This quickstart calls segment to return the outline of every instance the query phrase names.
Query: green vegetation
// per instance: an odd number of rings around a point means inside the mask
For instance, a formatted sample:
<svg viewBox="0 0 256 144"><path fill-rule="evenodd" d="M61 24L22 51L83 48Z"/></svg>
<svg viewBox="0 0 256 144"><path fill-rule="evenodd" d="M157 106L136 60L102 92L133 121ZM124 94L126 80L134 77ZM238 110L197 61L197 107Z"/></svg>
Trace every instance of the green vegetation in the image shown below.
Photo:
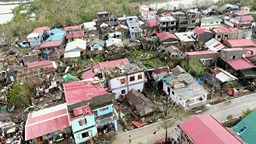
<svg viewBox="0 0 256 144"><path fill-rule="evenodd" d="M23 104L27 104L26 105L30 104L30 91L28 87L24 85L14 85L11 90L10 93L10 102L17 107L19 107Z"/></svg>
<svg viewBox="0 0 256 144"><path fill-rule="evenodd" d="M81 24L84 22L92 21L93 19L97 18L97 12L106 11L110 12L111 15L119 17L125 15L138 15L139 11L131 6L130 0L111 0L113 1L105 0L53 0L40 0L30 3L29 7L28 4L23 4L17 7L13 10L14 16L13 20L9 23L5 25L0 25L0 33L5 36L7 35L12 37L18 37L20 40L25 38L27 34L33 31L34 28L42 26L48 26L52 28L58 28L66 26L73 25ZM10 28L9 32L5 32L6 28ZM26 13L22 13L20 12L26 9ZM5 42L5 46L9 44L9 42ZM136 2L140 2L140 0L136 0Z"/></svg>
<svg viewBox="0 0 256 144"><path fill-rule="evenodd" d="M248 116L253 110L252 110L248 108L244 111L243 112L244 116Z"/></svg>
<svg viewBox="0 0 256 144"><path fill-rule="evenodd" d="M193 76L198 78L199 77L203 75L204 73L204 68L199 62L193 61L188 62L186 61L182 61L181 64L182 67Z"/></svg>
<svg viewBox="0 0 256 144"><path fill-rule="evenodd" d="M233 117L232 113L231 115L230 113L227 117L228 120L231 120Z"/></svg>

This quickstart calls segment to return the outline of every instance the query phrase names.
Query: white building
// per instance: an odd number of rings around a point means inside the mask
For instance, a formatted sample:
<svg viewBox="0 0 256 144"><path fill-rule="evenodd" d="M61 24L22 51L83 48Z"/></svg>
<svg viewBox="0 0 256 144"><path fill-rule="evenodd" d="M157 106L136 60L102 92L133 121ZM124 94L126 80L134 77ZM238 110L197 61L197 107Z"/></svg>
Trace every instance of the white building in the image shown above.
<svg viewBox="0 0 256 144"><path fill-rule="evenodd" d="M39 45L40 45L43 40L43 35L47 33L49 33L50 29L49 27L39 27L35 29L34 30L34 31L27 36L27 40L30 44L31 48L32 47Z"/></svg>
<svg viewBox="0 0 256 144"><path fill-rule="evenodd" d="M64 58L69 58L80 57L80 56L85 54L86 46L86 41L79 39L74 40L76 41L70 42L68 43L65 49Z"/></svg>
<svg viewBox="0 0 256 144"><path fill-rule="evenodd" d="M188 110L205 105L207 102L207 92L193 77L182 68L180 66L176 66L172 71L172 75L163 79L162 78L163 84L163 89L177 105L181 106L185 111Z"/></svg>
<svg viewBox="0 0 256 144"><path fill-rule="evenodd" d="M140 27L140 24L138 20L137 16L130 16L128 17L127 17L126 21L129 28L130 36L132 38L139 38L141 36L142 30Z"/></svg>
<svg viewBox="0 0 256 144"><path fill-rule="evenodd" d="M140 12L143 19L147 20L148 19L152 19L156 18L157 11L155 10L150 9L149 6L142 5L144 6L140 6Z"/></svg>
<svg viewBox="0 0 256 144"><path fill-rule="evenodd" d="M115 67L116 68L105 69L104 71L105 79L106 77L108 87L111 92L112 90L112 93L115 93L115 97L116 99L120 97L118 96L125 95L131 90L134 89L140 92L142 92L144 88L144 84L146 80L144 73L144 70L137 65L135 64L126 64L128 65L123 65Z"/></svg>

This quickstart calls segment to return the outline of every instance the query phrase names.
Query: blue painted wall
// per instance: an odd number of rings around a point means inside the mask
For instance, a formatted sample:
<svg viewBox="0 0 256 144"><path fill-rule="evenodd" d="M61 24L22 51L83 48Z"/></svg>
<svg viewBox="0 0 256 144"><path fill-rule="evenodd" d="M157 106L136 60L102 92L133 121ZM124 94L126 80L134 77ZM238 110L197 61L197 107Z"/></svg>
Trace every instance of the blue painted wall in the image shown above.
<svg viewBox="0 0 256 144"><path fill-rule="evenodd" d="M95 109L92 111L95 112L97 111L98 112L98 116L102 116L113 112L113 104L111 104L109 105ZM109 109L107 109L104 108L108 108ZM102 109L106 109L105 110L104 110Z"/></svg>
<svg viewBox="0 0 256 144"><path fill-rule="evenodd" d="M72 128L73 132L74 133L80 130L88 128L95 125L96 124L95 120L94 115L90 115L82 117L81 117L71 121ZM79 121L83 119L85 118L87 122L88 123L81 126L79 125Z"/></svg>

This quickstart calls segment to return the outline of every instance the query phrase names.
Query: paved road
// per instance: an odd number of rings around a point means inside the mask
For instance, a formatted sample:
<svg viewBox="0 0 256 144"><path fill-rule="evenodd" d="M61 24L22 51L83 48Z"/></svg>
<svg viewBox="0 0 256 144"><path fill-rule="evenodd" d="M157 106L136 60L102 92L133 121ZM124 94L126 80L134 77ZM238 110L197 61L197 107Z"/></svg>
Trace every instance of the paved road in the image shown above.
<svg viewBox="0 0 256 144"><path fill-rule="evenodd" d="M223 122L227 120L227 116L231 114L235 117L241 115L246 108L252 109L256 108L256 93L252 94L233 99L228 102L224 102L216 105L211 106L208 111L201 113L204 114L209 114L211 115L220 122ZM159 123L152 124L139 129L136 129L132 131L124 132L119 133L116 137L116 140L112 143L115 144L128 144L129 140L129 136L130 134L132 140L132 144L152 144L156 141L154 140L160 139L165 137L165 131L161 126L163 122L159 122ZM174 128L175 128L177 124L182 123L180 122L182 121L178 120L172 126L168 128L168 133L169 135ZM188 118L193 115L190 115L186 116ZM156 131L156 134L153 134L154 131Z"/></svg>
<svg viewBox="0 0 256 144"><path fill-rule="evenodd" d="M209 114L211 115L221 123L227 120L227 116L231 114L233 117L238 116L244 113L242 112L245 111L247 108L252 109L256 108L256 93L253 94L251 94L233 99L229 101L218 104L215 105L209 108L209 110L201 114Z"/></svg>

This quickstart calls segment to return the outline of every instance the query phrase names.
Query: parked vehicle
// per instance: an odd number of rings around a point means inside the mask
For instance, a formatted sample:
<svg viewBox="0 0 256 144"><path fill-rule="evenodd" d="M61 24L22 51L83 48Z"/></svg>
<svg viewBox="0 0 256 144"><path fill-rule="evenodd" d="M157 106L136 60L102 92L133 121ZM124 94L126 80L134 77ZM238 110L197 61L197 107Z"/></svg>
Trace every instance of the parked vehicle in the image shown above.
<svg viewBox="0 0 256 144"><path fill-rule="evenodd" d="M24 40L25 41L22 41L18 43L19 47L24 48L30 47L30 43L28 41Z"/></svg>

